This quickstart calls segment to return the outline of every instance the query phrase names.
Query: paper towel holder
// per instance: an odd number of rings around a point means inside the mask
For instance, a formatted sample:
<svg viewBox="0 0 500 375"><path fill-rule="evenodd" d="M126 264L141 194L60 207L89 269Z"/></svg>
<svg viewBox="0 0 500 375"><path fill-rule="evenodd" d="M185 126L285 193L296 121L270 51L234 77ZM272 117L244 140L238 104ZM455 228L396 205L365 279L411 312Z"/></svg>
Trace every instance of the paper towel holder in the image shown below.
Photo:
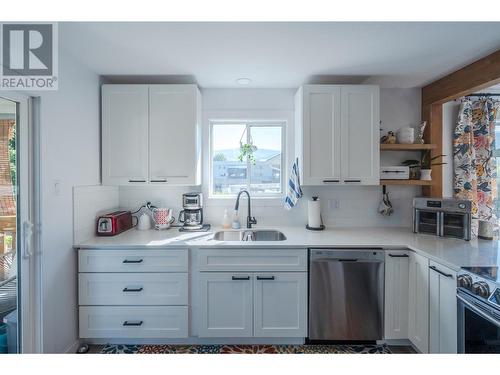
<svg viewBox="0 0 500 375"><path fill-rule="evenodd" d="M321 231L325 229L325 225L324 227L323 222L322 216L320 213L320 219L321 223L319 227L311 227L307 224L306 223L306 228L307 230L316 231ZM314 201L318 200L318 198L317 196L313 196L312 199Z"/></svg>

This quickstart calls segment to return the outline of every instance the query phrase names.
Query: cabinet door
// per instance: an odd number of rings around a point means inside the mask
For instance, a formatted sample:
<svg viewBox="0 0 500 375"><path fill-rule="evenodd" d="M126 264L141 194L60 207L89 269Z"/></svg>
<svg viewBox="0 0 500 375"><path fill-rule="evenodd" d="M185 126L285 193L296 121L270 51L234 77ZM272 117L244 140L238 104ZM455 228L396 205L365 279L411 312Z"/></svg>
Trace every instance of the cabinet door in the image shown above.
<svg viewBox="0 0 500 375"><path fill-rule="evenodd" d="M200 322L199 337L251 337L253 334L253 309L252 274L244 273L216 273L202 272L200 275Z"/></svg>
<svg viewBox="0 0 500 375"><path fill-rule="evenodd" d="M147 181L148 165L148 85L103 85L102 90L102 182L106 185L124 185L145 183Z"/></svg>
<svg viewBox="0 0 500 375"><path fill-rule="evenodd" d="M379 130L380 126L379 113L379 90L378 86L357 85L343 85L341 88L341 142L342 146L341 165L341 172L342 182L346 184L379 185L379 167L380 161Z"/></svg>
<svg viewBox="0 0 500 375"><path fill-rule="evenodd" d="M156 184L168 184L195 185L200 183L200 97L198 88L194 85L151 85L149 89L150 106L149 111L150 131L149 136L150 154L150 182Z"/></svg>
<svg viewBox="0 0 500 375"><path fill-rule="evenodd" d="M428 353L429 349L429 278L428 259L411 251L410 254L409 285L409 336L410 340L421 353Z"/></svg>
<svg viewBox="0 0 500 375"><path fill-rule="evenodd" d="M385 258L385 339L408 339L408 299L409 277L409 252L405 250L392 250L386 251Z"/></svg>
<svg viewBox="0 0 500 375"><path fill-rule="evenodd" d="M340 155L341 140L340 129L340 90L339 86L324 85L309 85L303 87L302 128L302 135L303 159L302 166L303 185L314 185L335 184L340 182Z"/></svg>
<svg viewBox="0 0 500 375"><path fill-rule="evenodd" d="M456 290L456 273L448 268L431 261L429 266L430 270L429 274L430 296L429 300L430 346L430 353L457 353L457 313Z"/></svg>
<svg viewBox="0 0 500 375"><path fill-rule="evenodd" d="M295 272L293 273L281 273L261 273L255 274L254 283L254 337L307 337L307 274Z"/></svg>

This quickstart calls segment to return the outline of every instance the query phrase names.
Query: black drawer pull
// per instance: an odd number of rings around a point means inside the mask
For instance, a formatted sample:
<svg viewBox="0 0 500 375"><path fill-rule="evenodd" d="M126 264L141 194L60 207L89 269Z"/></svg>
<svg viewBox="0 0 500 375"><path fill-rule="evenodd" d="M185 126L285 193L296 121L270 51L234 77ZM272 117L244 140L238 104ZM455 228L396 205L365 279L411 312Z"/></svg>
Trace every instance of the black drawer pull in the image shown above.
<svg viewBox="0 0 500 375"><path fill-rule="evenodd" d="M359 260L355 258L350 258L352 259L338 259L339 262L356 262Z"/></svg>
<svg viewBox="0 0 500 375"><path fill-rule="evenodd" d="M324 182L322 183L339 183L340 181L341 180L333 179L327 179L322 181Z"/></svg>
<svg viewBox="0 0 500 375"><path fill-rule="evenodd" d="M232 280L236 280L234 281L241 280L250 280L250 276L244 276L240 277L236 276L232 276Z"/></svg>
<svg viewBox="0 0 500 375"><path fill-rule="evenodd" d="M390 257L397 258L407 258L410 256L407 254L389 254Z"/></svg>
<svg viewBox="0 0 500 375"><path fill-rule="evenodd" d="M135 288L129 288L127 287L123 289L123 292L141 292L143 289L143 287Z"/></svg>
<svg viewBox="0 0 500 375"><path fill-rule="evenodd" d="M142 319L141 321L127 321L123 322L123 326L141 326L143 323Z"/></svg>
<svg viewBox="0 0 500 375"><path fill-rule="evenodd" d="M451 274L444 273L444 272L438 269L434 266L429 266L430 269L444 276L449 278L453 278L453 275Z"/></svg>
<svg viewBox="0 0 500 375"><path fill-rule="evenodd" d="M275 276L257 276L256 279L259 280L275 280Z"/></svg>
<svg viewBox="0 0 500 375"><path fill-rule="evenodd" d="M132 183L142 183L147 182L143 179L129 179L129 182Z"/></svg>
<svg viewBox="0 0 500 375"><path fill-rule="evenodd" d="M135 260L124 259L122 263L127 264L135 264L142 263L143 261L143 259Z"/></svg>
<svg viewBox="0 0 500 375"><path fill-rule="evenodd" d="M360 180L344 180L345 183L359 183L362 181Z"/></svg>
<svg viewBox="0 0 500 375"><path fill-rule="evenodd" d="M167 179L155 179L151 180L152 183L154 183L167 182Z"/></svg>

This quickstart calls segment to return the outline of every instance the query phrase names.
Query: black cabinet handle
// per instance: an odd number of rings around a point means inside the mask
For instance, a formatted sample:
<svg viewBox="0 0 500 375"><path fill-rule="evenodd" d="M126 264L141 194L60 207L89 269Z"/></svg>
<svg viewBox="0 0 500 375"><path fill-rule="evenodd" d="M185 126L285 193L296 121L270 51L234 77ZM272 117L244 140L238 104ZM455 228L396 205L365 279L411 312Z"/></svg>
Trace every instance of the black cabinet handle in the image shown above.
<svg viewBox="0 0 500 375"><path fill-rule="evenodd" d="M135 260L124 259L122 263L127 264L135 264L142 263L143 261L143 259Z"/></svg>
<svg viewBox="0 0 500 375"><path fill-rule="evenodd" d="M167 182L167 179L152 179L151 181L152 183Z"/></svg>
<svg viewBox="0 0 500 375"><path fill-rule="evenodd" d="M256 279L259 280L275 280L275 276L257 276Z"/></svg>
<svg viewBox="0 0 500 375"><path fill-rule="evenodd" d="M123 322L123 326L141 326L143 323L142 319L141 321L125 321Z"/></svg>
<svg viewBox="0 0 500 375"><path fill-rule="evenodd" d="M339 262L355 262L359 260L355 258L353 258L349 259L349 258L347 259L338 259Z"/></svg>
<svg viewBox="0 0 500 375"><path fill-rule="evenodd" d="M345 183L359 183L362 181L360 180L344 180Z"/></svg>
<svg viewBox="0 0 500 375"><path fill-rule="evenodd" d="M337 179L327 179L322 181L324 182L322 183L338 183L341 181Z"/></svg>
<svg viewBox="0 0 500 375"><path fill-rule="evenodd" d="M142 179L129 179L129 182L132 183L143 183L147 181L143 179Z"/></svg>
<svg viewBox="0 0 500 375"><path fill-rule="evenodd" d="M143 287L135 288L129 288L127 287L123 289L123 292L141 292L143 289Z"/></svg>
<svg viewBox="0 0 500 375"><path fill-rule="evenodd" d="M444 276L449 278L453 278L453 275L451 274L444 273L444 272L438 269L434 266L429 266L430 269Z"/></svg>
<svg viewBox="0 0 500 375"><path fill-rule="evenodd" d="M389 254L390 257L397 258L407 258L410 256L407 254Z"/></svg>
<svg viewBox="0 0 500 375"><path fill-rule="evenodd" d="M232 276L232 280L250 280L250 276L244 276L240 277L236 276Z"/></svg>

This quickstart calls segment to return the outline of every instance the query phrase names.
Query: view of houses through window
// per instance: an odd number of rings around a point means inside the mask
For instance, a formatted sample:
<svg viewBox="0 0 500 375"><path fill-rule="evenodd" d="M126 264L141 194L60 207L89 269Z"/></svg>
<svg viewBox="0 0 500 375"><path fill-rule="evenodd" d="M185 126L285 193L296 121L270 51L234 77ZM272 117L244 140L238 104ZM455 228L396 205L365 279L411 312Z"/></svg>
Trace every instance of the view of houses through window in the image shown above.
<svg viewBox="0 0 500 375"><path fill-rule="evenodd" d="M252 195L263 196L281 196L283 189L282 167L284 158L283 151L284 123L244 122L233 122L229 123L211 123L211 194L216 196L235 195L243 189L247 189Z"/></svg>

